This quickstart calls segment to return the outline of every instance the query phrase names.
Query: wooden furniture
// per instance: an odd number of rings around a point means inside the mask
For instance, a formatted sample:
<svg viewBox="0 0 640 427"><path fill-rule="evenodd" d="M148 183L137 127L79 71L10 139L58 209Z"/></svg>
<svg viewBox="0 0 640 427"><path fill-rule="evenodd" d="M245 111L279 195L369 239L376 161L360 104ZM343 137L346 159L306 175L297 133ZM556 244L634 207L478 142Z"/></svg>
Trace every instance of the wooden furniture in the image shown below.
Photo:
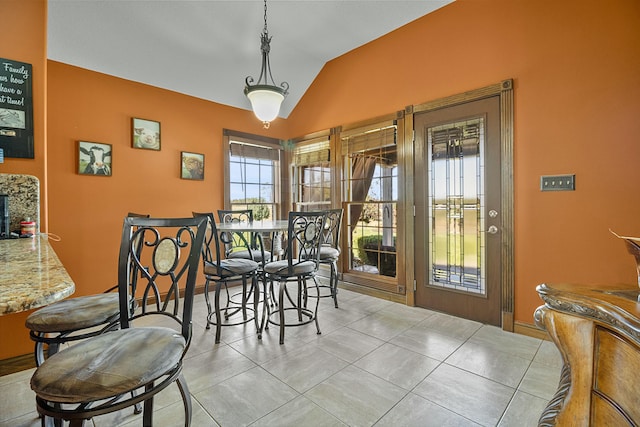
<svg viewBox="0 0 640 427"><path fill-rule="evenodd" d="M556 285L542 284L536 289L545 303L535 311L536 324L547 331L561 352L564 364L558 389L540 418L539 426L640 426L640 323L640 293L637 285L600 286L592 287L573 285Z"/></svg>
<svg viewBox="0 0 640 427"><path fill-rule="evenodd" d="M0 315L10 314L44 306L67 297L75 291L74 283L61 263L53 249L44 235L39 235L32 238L27 238L0 240Z"/></svg>

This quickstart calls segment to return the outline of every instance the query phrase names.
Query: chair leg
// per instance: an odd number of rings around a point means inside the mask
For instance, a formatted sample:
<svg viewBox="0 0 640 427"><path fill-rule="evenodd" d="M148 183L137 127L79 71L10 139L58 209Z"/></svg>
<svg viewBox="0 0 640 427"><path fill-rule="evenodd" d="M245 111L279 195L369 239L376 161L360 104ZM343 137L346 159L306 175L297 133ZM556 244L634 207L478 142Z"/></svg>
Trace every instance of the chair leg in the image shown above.
<svg viewBox="0 0 640 427"><path fill-rule="evenodd" d="M255 271L252 277L253 299L254 317L254 321L256 326L256 330L259 340L262 336L262 330L260 320L257 318L259 317L258 313L258 309L260 297L259 282ZM263 303L266 305L266 298Z"/></svg>
<svg viewBox="0 0 640 427"><path fill-rule="evenodd" d="M303 287L306 283L299 277L297 279L298 288L297 303L298 322L302 322L302 315L303 291ZM306 303L307 299L305 294L304 301L304 305L306 308Z"/></svg>
<svg viewBox="0 0 640 427"><path fill-rule="evenodd" d="M192 406L190 393L188 388L187 383L182 373L181 373L176 381L182 396L185 412L185 427L189 427L191 425L192 413Z"/></svg>
<svg viewBox="0 0 640 427"><path fill-rule="evenodd" d="M212 313L210 300L209 293L209 283L210 283L208 279L207 280L206 278L204 291L206 304L207 306L208 314L206 327L207 331L210 327L209 318Z"/></svg>
<svg viewBox="0 0 640 427"><path fill-rule="evenodd" d="M41 427L62 427L63 425L63 420L57 419L55 419L51 417L43 415L41 415ZM77 423L79 422L81 424L75 424L78 426L82 426L84 421L85 420L74 420L70 422L70 427L74 421Z"/></svg>
<svg viewBox="0 0 640 427"><path fill-rule="evenodd" d="M224 281L224 284L226 299L225 307L230 307L232 303L231 296L229 290L227 281ZM228 310L225 310L225 319L229 319L227 318L231 316L228 314ZM236 313L238 311L234 311L232 315Z"/></svg>
<svg viewBox="0 0 640 427"><path fill-rule="evenodd" d="M36 342L34 348L34 353L36 365L38 368L45 360L44 351L45 353L44 346L45 344L42 342ZM42 335L39 332L38 336Z"/></svg>
<svg viewBox="0 0 640 427"><path fill-rule="evenodd" d="M222 319L221 321L220 302L219 300L220 298L221 282L216 282L216 286L214 302L215 309L216 325L216 331L215 342L216 344L220 342L221 325Z"/></svg>
<svg viewBox="0 0 640 427"><path fill-rule="evenodd" d="M154 403L153 405L154 396L151 396L150 398L144 401L143 420L143 427L153 427L153 409ZM145 391L150 391L154 386L153 382L145 386Z"/></svg>
<svg viewBox="0 0 640 427"><path fill-rule="evenodd" d="M285 324L284 301L284 294L286 287L286 282L280 282L279 297L279 327L280 327L279 331L280 333L279 342L281 345L284 344L284 332Z"/></svg>
<svg viewBox="0 0 640 427"><path fill-rule="evenodd" d="M247 279L245 275L243 275L242 278L242 300L241 309L242 307L243 320L247 321L247 314L246 303L248 298L247 287Z"/></svg>
<svg viewBox="0 0 640 427"><path fill-rule="evenodd" d="M331 269L330 286L335 308L339 308L338 305L337 295L338 291L338 285L337 262L335 261L331 263Z"/></svg>
<svg viewBox="0 0 640 427"><path fill-rule="evenodd" d="M321 333L318 321L318 317L317 315L320 298L316 298L316 304L314 312L314 318L318 335L321 334ZM315 276L312 276L312 280L314 281L316 288L316 292L319 294L320 291L318 282Z"/></svg>
<svg viewBox="0 0 640 427"><path fill-rule="evenodd" d="M269 330L269 317L271 313L271 310L274 304L271 302L268 305L266 301L263 307L263 311L262 330ZM269 286L270 288L269 297L270 301L272 301L276 298L273 289L273 283L271 279L267 277L266 273L263 272L263 285L266 293Z"/></svg>
<svg viewBox="0 0 640 427"><path fill-rule="evenodd" d="M64 421L61 419L48 416L44 415L40 415L41 421L41 427L63 427ZM70 427L76 423L75 426L83 427L84 420L80 419L81 420L70 420ZM54 405L58 408L61 406L58 404Z"/></svg>
<svg viewBox="0 0 640 427"><path fill-rule="evenodd" d="M143 411L142 405L140 403L136 403L134 406L134 414L137 414L135 415L142 413ZM136 391L134 390L132 391L131 392L131 397L134 398L136 397Z"/></svg>
<svg viewBox="0 0 640 427"><path fill-rule="evenodd" d="M303 282L304 286L300 290L303 294L303 307L306 308L308 303L308 291L306 285L306 279L304 279Z"/></svg>
<svg viewBox="0 0 640 427"><path fill-rule="evenodd" d="M270 303L271 307L277 305L274 295L274 286L273 281L271 278L269 281L269 284L271 299ZM265 283L265 290L267 285Z"/></svg>
<svg viewBox="0 0 640 427"><path fill-rule="evenodd" d="M50 357L55 354L59 351L60 345L59 343L50 343L49 345L48 343L47 353L47 357Z"/></svg>

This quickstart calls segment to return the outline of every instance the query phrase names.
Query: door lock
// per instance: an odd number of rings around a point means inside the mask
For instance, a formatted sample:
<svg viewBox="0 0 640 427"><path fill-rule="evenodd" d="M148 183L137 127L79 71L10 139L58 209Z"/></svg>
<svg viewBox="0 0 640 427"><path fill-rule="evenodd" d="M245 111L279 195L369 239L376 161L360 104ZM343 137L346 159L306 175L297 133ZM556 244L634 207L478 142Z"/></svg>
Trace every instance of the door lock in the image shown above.
<svg viewBox="0 0 640 427"><path fill-rule="evenodd" d="M488 228L487 232L490 234L497 234L498 230L498 227L494 225L492 225Z"/></svg>

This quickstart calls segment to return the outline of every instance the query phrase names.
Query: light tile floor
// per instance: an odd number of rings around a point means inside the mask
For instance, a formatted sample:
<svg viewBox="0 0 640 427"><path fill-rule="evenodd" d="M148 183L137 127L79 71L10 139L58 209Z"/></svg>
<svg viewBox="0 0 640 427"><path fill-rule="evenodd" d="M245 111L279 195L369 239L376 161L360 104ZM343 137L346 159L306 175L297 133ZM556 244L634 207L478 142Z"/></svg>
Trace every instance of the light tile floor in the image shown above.
<svg viewBox="0 0 640 427"><path fill-rule="evenodd" d="M322 334L317 336L313 324L286 330L285 345L278 345L278 328L273 326L257 341L253 325L222 328L221 344L214 344L214 330L205 330L206 308L202 294L196 297L193 341L184 363L184 373L190 389L194 410L192 426L476 426L535 426L541 413L556 390L561 368L561 357L553 343L503 331L499 328L423 309L410 307L340 289L339 296L340 309L335 309L330 298L321 298L319 316ZM29 381L33 369L0 377L0 426L13 427L40 426ZM183 426L183 407L177 387L173 385L155 398L156 426ZM94 426L141 426L141 417L128 410L92 419Z"/></svg>

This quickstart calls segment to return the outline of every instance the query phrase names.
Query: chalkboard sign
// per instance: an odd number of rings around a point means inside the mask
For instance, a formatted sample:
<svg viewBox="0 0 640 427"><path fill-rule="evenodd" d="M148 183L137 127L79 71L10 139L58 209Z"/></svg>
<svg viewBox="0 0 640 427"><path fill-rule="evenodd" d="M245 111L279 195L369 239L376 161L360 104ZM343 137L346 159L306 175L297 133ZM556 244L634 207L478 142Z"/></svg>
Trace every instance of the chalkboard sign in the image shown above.
<svg viewBox="0 0 640 427"><path fill-rule="evenodd" d="M34 158L32 79L32 68L31 64L0 58L0 148L4 150L4 157L23 158Z"/></svg>

